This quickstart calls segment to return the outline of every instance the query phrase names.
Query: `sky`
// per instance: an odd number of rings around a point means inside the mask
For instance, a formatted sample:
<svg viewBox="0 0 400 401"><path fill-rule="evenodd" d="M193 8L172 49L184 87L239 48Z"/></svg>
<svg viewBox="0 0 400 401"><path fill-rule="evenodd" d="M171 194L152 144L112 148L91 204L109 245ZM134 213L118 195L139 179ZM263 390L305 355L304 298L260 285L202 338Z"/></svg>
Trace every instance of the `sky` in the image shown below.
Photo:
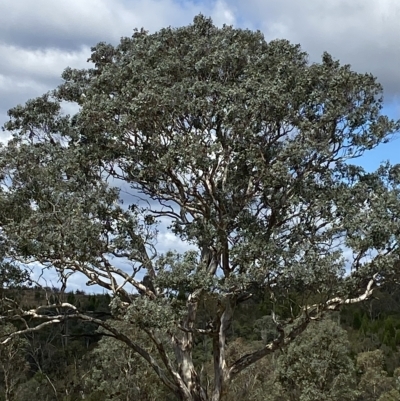
<svg viewBox="0 0 400 401"><path fill-rule="evenodd" d="M240 28L258 29L264 33L266 41L278 38L301 44L303 50L309 53L310 61L317 62L325 50L344 64L351 64L355 71L372 73L384 87L384 113L395 119L400 119L400 4L397 0L234 0L227 1L195 0L73 0L65 1L43 0L1 0L0 5L0 126L7 122L7 110L15 106L55 88L61 81L60 76L65 67L80 68L89 67L86 61L90 55L90 47L101 41L117 44L121 36L131 36L134 28L144 28L152 33L165 26L175 27L190 24L198 13L211 17L216 25L228 24ZM389 144L380 146L358 161L369 170L376 169L382 161L388 160L394 163L400 163L400 140L396 139ZM172 238L166 237L165 244L175 244ZM7 140L5 133L0 133L0 140Z"/></svg>

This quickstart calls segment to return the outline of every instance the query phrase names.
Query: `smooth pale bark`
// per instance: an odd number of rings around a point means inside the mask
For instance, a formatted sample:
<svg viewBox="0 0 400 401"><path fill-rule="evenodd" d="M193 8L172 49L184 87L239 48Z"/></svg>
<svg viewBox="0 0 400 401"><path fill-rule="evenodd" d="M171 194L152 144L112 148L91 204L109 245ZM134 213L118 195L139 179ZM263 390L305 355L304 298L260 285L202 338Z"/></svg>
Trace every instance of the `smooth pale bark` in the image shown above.
<svg viewBox="0 0 400 401"><path fill-rule="evenodd" d="M221 315L217 335L213 339L214 374L215 384L211 400L216 401L220 400L224 392L228 377L228 368L226 362L226 334L231 324L233 316L233 311L228 299Z"/></svg>
<svg viewBox="0 0 400 401"><path fill-rule="evenodd" d="M207 401L207 396L206 391L202 388L199 377L194 365L192 353L194 344L194 326L197 315L198 303L201 292L201 290L190 295L187 302L187 316L183 324L181 332L179 337L174 335L171 338L177 362L180 375L185 385L185 401Z"/></svg>

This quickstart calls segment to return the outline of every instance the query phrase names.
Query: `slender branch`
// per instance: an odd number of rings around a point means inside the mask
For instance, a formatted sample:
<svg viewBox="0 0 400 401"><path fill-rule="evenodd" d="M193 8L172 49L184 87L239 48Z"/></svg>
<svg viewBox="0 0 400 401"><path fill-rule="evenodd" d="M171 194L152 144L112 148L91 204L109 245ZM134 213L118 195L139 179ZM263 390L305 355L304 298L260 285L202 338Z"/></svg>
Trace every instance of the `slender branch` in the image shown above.
<svg viewBox="0 0 400 401"><path fill-rule="evenodd" d="M298 317L289 332L286 334L282 326L277 323L277 326L279 333L279 337L262 348L252 353L245 355L232 364L229 369L228 380L231 380L244 369L261 359L267 355L272 353L278 349L289 344L303 332L307 327L310 321L318 319L324 311L331 310L336 310L343 305L361 302L369 298L373 292L373 288L378 276L377 272L369 282L363 294L354 298L344 298L336 297L329 300L324 303L307 306L303 308L303 314ZM311 316L310 313L317 313L317 316Z"/></svg>
<svg viewBox="0 0 400 401"><path fill-rule="evenodd" d="M94 323L111 333L112 333L115 338L125 343L130 348L146 360L153 369L163 383L172 391L176 393L177 391L177 387L167 376L162 368L158 364L156 360L142 347L108 323L98 319L77 312L73 314L52 316L32 314L33 317L40 318L48 320L36 326L16 331L12 333L8 334L7 338L0 343L1 344L5 344L12 340L13 338L21 335L38 331L47 326L60 323L67 318L73 318Z"/></svg>
<svg viewBox="0 0 400 401"><path fill-rule="evenodd" d="M337 297L327 301L326 304L326 309L331 310L335 310L342 305L347 304L352 304L361 302L369 298L372 294L374 290L374 285L376 284L377 278L380 275L377 273L375 273L372 278L368 283L367 287L364 293L357 297L353 298L344 299L344 298Z"/></svg>
<svg viewBox="0 0 400 401"><path fill-rule="evenodd" d="M279 334L278 338L266 345L262 348L252 353L245 355L232 364L229 369L228 374L228 380L232 380L236 376L243 370L249 366L253 364L259 360L281 348L289 344L303 332L307 327L311 319L299 319L300 321L295 327L291 329L289 333L285 335L284 329L280 326L277 326Z"/></svg>

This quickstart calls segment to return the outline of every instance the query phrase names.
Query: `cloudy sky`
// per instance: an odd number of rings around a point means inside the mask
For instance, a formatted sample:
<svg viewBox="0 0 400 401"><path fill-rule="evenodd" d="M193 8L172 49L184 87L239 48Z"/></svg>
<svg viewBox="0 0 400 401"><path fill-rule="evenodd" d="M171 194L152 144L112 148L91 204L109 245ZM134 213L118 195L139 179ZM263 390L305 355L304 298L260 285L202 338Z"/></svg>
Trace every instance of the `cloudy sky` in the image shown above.
<svg viewBox="0 0 400 401"><path fill-rule="evenodd" d="M284 37L294 43L300 43L303 49L309 53L311 61L318 61L323 52L327 51L343 63L351 64L356 71L373 73L384 86L385 102L384 112L393 118L400 120L400 4L398 0L233 0L226 1L196 0L75 0L64 1L43 0L1 0L0 5L0 126L7 120L7 109L54 88L60 81L60 75L65 67L85 67L90 53L90 47L101 41L117 44L121 36L131 36L133 29L143 27L151 32L166 26L188 25L198 13L210 16L217 25L231 24L237 27L262 30L267 40ZM360 161L368 169L375 169L380 162L387 159L394 163L400 163L400 141L397 140L370 153ZM6 139L3 132L1 139Z"/></svg>

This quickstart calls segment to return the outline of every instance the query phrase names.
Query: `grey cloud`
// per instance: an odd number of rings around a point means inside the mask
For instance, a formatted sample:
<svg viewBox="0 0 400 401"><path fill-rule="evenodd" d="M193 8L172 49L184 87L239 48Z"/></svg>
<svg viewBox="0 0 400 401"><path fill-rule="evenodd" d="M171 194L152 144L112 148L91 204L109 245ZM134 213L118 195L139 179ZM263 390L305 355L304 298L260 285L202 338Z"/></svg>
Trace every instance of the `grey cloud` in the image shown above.
<svg viewBox="0 0 400 401"><path fill-rule="evenodd" d="M31 50L9 45L4 45L0 44L0 53L2 56L0 59L0 70L2 75L17 85L21 84L21 78L25 79L38 81L48 86L54 83L55 80L59 81L62 71L69 66L76 68L83 68L88 65L87 60L90 55L90 49L87 47L82 47L76 51L63 51L59 49L49 49L45 48L37 50Z"/></svg>
<svg viewBox="0 0 400 401"><path fill-rule="evenodd" d="M168 25L179 26L190 23L195 15L201 12L207 15L212 15L217 24L234 22L233 12L221 1L206 5L193 1L182 2L171 0L139 0L134 2L118 0L72 0L68 2L55 2L51 0L38 0L34 3L28 0L21 0L0 3L0 126L7 120L6 111L18 104L25 103L28 99L39 96L59 85L62 71L68 66L75 68L83 68L88 65L86 61L90 54L90 47L101 41L117 43L121 36L130 36L135 28L143 27L151 32ZM0 133L0 140L4 140L4 134Z"/></svg>
<svg viewBox="0 0 400 401"><path fill-rule="evenodd" d="M25 103L26 100L39 96L47 91L49 89L44 85L31 79L19 80L17 79L13 80L12 77L7 77L0 75L0 128L8 121L7 111L13 107ZM9 139L9 134L0 130L0 142Z"/></svg>
<svg viewBox="0 0 400 401"><path fill-rule="evenodd" d="M65 52L55 49L45 49L32 51L14 46L0 44L0 127L8 120L6 113L9 109L19 104L23 104L28 100L40 96L48 91L57 87L61 82L61 73L68 66L76 68L81 68L85 66L86 60L90 54L89 48L84 48L75 52ZM0 141L5 139L4 133L0 133Z"/></svg>
<svg viewBox="0 0 400 401"><path fill-rule="evenodd" d="M88 0L84 2L77 0L56 3L48 0L38 0L34 4L28 0L23 0L16 2L5 2L1 7L0 32L3 42L25 48L33 49L48 48L54 48L68 50L75 49L84 44L94 45L99 40L107 40L118 39L120 29L124 29L122 18L124 9L119 2L112 2L105 0Z"/></svg>
<svg viewBox="0 0 400 401"><path fill-rule="evenodd" d="M395 0L362 0L348 1L326 0L322 1L314 0L303 1L293 0L283 0L278 2L271 0L250 0L245 3L239 0L235 0L234 4L238 15L243 19L252 21L253 27L263 31L267 39L284 38L294 43L300 43L303 49L309 53L311 61L319 61L323 52L328 51L335 58L346 64L351 64L354 69L360 72L369 72L377 76L379 82L384 86L385 100L389 101L400 100L400 38L398 24L400 13L400 3Z"/></svg>
<svg viewBox="0 0 400 401"><path fill-rule="evenodd" d="M20 0L16 2L6 2L0 6L0 36L3 42L26 48L35 49L46 47L70 50L79 48L82 44L91 46L100 41L106 41L117 42L121 36L130 36L134 28L144 27L148 30L153 31L168 25L174 26L189 23L195 14L206 7L190 2L181 3L176 1L170 0L159 1L155 0L138 0L133 3L113 0L71 0L67 2L55 2L51 0L37 0L34 4L28 0ZM214 10L209 8L208 13Z"/></svg>

